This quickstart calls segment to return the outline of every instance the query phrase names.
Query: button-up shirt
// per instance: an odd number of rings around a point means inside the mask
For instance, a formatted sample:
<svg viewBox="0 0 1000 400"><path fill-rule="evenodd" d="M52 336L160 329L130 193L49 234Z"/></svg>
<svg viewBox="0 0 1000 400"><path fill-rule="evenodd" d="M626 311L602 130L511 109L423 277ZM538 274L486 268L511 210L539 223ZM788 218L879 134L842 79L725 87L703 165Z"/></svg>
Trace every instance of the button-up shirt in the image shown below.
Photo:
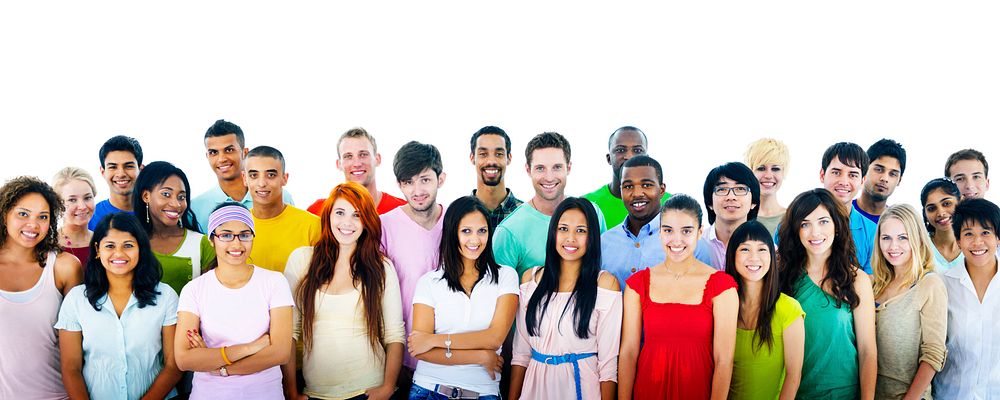
<svg viewBox="0 0 1000 400"><path fill-rule="evenodd" d="M659 238L660 218L658 214L654 219L639 229L638 235L633 235L628 226L630 217L626 217L624 222L608 230L601 236L602 268L611 273L617 278L623 291L625 287L625 282L632 274L655 265L663 261L665 257L664 250Z"/></svg>
<svg viewBox="0 0 1000 400"><path fill-rule="evenodd" d="M510 189L506 189L506 196L495 209L488 211L487 220L489 228L492 231L523 202L515 197L512 193ZM472 195L475 198L477 190L473 188Z"/></svg>
<svg viewBox="0 0 1000 400"><path fill-rule="evenodd" d="M176 324L178 297L172 287L160 282L156 289L160 294L156 297L155 304L139 308L137 299L132 295L119 318L107 294L97 302L102 306L100 311L96 311L86 297L84 284L74 287L63 301L55 328L82 333L83 367L82 372L90 397L94 399L140 399L151 386L163 367L162 339L162 327Z"/></svg>
<svg viewBox="0 0 1000 400"><path fill-rule="evenodd" d="M711 225L704 229L704 233L698 245L698 249L703 249L703 253L708 255L708 261L701 260L713 268L721 271L725 271L726 253L726 245L718 239L714 225Z"/></svg>
<svg viewBox="0 0 1000 400"><path fill-rule="evenodd" d="M962 265L948 270L943 275L948 295L948 314L946 346L948 354L943 368L933 379L933 397L945 399L1000 399L1000 357L1000 288L1000 274L996 274L988 284L982 302L980 302L966 266Z"/></svg>

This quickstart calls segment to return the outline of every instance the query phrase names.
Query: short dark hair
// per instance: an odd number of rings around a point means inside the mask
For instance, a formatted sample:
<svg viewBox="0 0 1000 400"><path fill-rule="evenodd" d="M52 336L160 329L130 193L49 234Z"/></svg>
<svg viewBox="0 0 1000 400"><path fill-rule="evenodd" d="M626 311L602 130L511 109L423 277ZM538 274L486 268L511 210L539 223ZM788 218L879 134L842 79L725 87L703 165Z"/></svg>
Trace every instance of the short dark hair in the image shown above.
<svg viewBox="0 0 1000 400"><path fill-rule="evenodd" d="M661 164L651 157L644 155L638 155L626 160L621 169L634 167L647 166L653 167L655 171L658 181L661 185L663 182L663 174Z"/></svg>
<svg viewBox="0 0 1000 400"><path fill-rule="evenodd" d="M975 222L983 227L992 231L996 234L998 226L1000 228L1000 207L988 200L979 198L972 198L960 201L956 207L952 217L952 228L956 238L960 238L961 231L963 227L970 223Z"/></svg>
<svg viewBox="0 0 1000 400"><path fill-rule="evenodd" d="M162 294L156 289L162 277L162 266L154 255L148 236L139 223L138 218L130 213L119 212L106 215L96 226L90 243L90 250L99 257L90 257L84 269L84 276L85 294L90 304L96 311L100 311L106 303L100 301L108 292L110 286L106 270L99 256L100 243L112 229L128 233L136 239L139 252L139 258L133 274L132 283L133 293L138 303L139 308L156 304L156 296Z"/></svg>
<svg viewBox="0 0 1000 400"><path fill-rule="evenodd" d="M561 134L554 132L544 132L533 137L528 143L525 150L525 155L526 163L530 166L533 152L538 149L553 148L557 148L563 150L567 163L570 162L571 154L570 142Z"/></svg>
<svg viewBox="0 0 1000 400"><path fill-rule="evenodd" d="M154 161L142 169L136 179L132 198L133 214L140 216L139 223L148 235L154 235L153 225L149 218L149 204L142 200L142 193L146 191L152 192L156 186L163 184L170 176L177 176L184 186L183 190L187 193L186 207L180 219L183 228L193 231L199 231L199 225L191 206L192 191L186 174L179 168L168 162L162 161Z"/></svg>
<svg viewBox="0 0 1000 400"><path fill-rule="evenodd" d="M204 136L205 140L211 137L219 137L229 135L231 134L236 135L237 141L241 148L245 147L245 140L243 131L239 126L231 122L226 121L222 119L218 119L211 127L209 127Z"/></svg>
<svg viewBox="0 0 1000 400"><path fill-rule="evenodd" d="M932 234L936 233L932 223L928 220L926 211L922 210L926 207L929 195L934 191L939 189L943 191L947 194L955 197L956 202L962 198L960 190L954 182L948 178L935 178L925 184L920 193L920 197L923 220L928 233Z"/></svg>
<svg viewBox="0 0 1000 400"><path fill-rule="evenodd" d="M639 133L642 137L644 142L647 142L648 146L648 139L645 133L637 127L631 126L626 125L618 128L611 133L608 138L608 143L607 147L610 149L611 148L612 140L617 134L623 131L634 131Z"/></svg>
<svg viewBox="0 0 1000 400"><path fill-rule="evenodd" d="M283 172L286 168L285 158L282 153L277 149L273 147L267 146L257 146L248 152L246 158L257 157L267 157L275 159L281 162Z"/></svg>
<svg viewBox="0 0 1000 400"><path fill-rule="evenodd" d="M894 140L886 138L883 138L870 146L866 153L870 162L873 162L883 156L888 156L896 159L900 165L900 176L905 172L906 162L906 152L902 145Z"/></svg>
<svg viewBox="0 0 1000 400"><path fill-rule="evenodd" d="M431 169L438 177L443 171L443 167L441 154L435 146L414 141L410 141L402 146L397 152L393 161L393 170L398 183L417 175L425 169Z"/></svg>
<svg viewBox="0 0 1000 400"><path fill-rule="evenodd" d="M102 168L105 166L105 160L108 153L115 151L126 151L132 153L136 159L137 163L142 165L143 155L142 149L138 141L134 138L122 135L117 135L107 140L101 147L99 151L99 156L100 164Z"/></svg>
<svg viewBox="0 0 1000 400"><path fill-rule="evenodd" d="M661 215L670 210L679 211L687 213L696 219L697 225L700 229L702 225L702 212L701 207L694 198L685 194L674 194L662 206L660 212Z"/></svg>
<svg viewBox="0 0 1000 400"><path fill-rule="evenodd" d="M703 188L704 204L707 211L709 224L714 224L716 218L716 214L712 207L715 187L721 177L725 177L747 186L750 190L752 207L749 211L747 218L748 221L755 220L758 214L760 203L760 185L758 180L752 170L744 164L739 162L730 162L713 169L709 172L704 182Z"/></svg>
<svg viewBox="0 0 1000 400"><path fill-rule="evenodd" d="M860 168L862 177L866 175L870 160L866 152L859 145L849 142L839 142L826 149L823 155L821 165L822 170L826 170L833 159L838 158L842 164L852 167Z"/></svg>
<svg viewBox="0 0 1000 400"><path fill-rule="evenodd" d="M504 140L507 154L509 155L511 150L511 141L507 133L501 128L494 126L485 126L473 134L470 141L470 153L475 153L476 147L476 143L479 137L483 135L496 135L501 136Z"/></svg>
<svg viewBox="0 0 1000 400"><path fill-rule="evenodd" d="M988 177L989 166L983 153L977 150L969 148L958 151L950 155L947 160L944 171L945 176L951 178L950 169L957 161L969 160L975 160L981 162L984 168L984 175Z"/></svg>

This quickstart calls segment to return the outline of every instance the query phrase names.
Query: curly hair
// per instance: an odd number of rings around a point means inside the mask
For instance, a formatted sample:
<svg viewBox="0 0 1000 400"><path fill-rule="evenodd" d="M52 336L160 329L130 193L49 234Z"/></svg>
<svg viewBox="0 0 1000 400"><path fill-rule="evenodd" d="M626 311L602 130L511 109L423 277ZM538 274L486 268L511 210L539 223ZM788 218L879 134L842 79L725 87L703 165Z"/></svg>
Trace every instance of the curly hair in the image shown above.
<svg viewBox="0 0 1000 400"><path fill-rule="evenodd" d="M58 239L58 222L65 208L58 195L51 186L37 177L27 176L20 176L7 181L0 189L0 216L0 248L7 242L7 216L18 202L25 196L32 193L36 193L42 196L48 204L50 213L48 231L42 241L35 246L36 258L40 265L44 268L47 254L52 251L61 251Z"/></svg>

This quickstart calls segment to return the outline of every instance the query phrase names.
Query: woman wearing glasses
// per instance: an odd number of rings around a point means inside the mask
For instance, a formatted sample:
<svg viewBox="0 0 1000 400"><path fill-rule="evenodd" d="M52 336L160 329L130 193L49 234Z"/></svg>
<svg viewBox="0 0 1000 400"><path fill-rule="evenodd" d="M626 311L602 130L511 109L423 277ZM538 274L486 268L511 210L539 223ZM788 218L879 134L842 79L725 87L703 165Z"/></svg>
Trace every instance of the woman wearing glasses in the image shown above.
<svg viewBox="0 0 1000 400"><path fill-rule="evenodd" d="M283 398L281 365L287 363L292 355L292 296L284 275L246 263L254 241L254 222L249 210L239 203L227 202L218 206L208 219L207 228L217 259L209 265L210 271L193 280L182 290L179 301L175 349L178 368L195 372L191 399L268 399Z"/></svg>
<svg viewBox="0 0 1000 400"><path fill-rule="evenodd" d="M709 250L708 259L696 256L700 260L718 270L725 270L726 250L729 240L736 228L745 222L756 219L760 202L760 185L752 170L742 163L732 162L713 168L706 178L703 189L704 201L710 226L705 229L698 246Z"/></svg>

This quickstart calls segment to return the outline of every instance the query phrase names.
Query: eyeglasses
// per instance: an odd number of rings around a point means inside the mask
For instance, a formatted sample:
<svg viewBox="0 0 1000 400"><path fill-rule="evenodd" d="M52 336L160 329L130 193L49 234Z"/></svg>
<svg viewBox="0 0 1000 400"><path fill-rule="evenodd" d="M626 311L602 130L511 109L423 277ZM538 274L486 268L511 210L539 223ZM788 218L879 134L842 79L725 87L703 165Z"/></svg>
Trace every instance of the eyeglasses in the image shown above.
<svg viewBox="0 0 1000 400"><path fill-rule="evenodd" d="M746 186L742 186L726 187L719 186L714 189L714 195L722 197L723 196L727 196L730 192L737 196L747 196L750 192L750 188Z"/></svg>
<svg viewBox="0 0 1000 400"><path fill-rule="evenodd" d="M231 242L238 238L240 242L250 242L254 240L255 234L251 232L243 232L236 234L225 232L227 233L215 234L213 235L223 242Z"/></svg>

